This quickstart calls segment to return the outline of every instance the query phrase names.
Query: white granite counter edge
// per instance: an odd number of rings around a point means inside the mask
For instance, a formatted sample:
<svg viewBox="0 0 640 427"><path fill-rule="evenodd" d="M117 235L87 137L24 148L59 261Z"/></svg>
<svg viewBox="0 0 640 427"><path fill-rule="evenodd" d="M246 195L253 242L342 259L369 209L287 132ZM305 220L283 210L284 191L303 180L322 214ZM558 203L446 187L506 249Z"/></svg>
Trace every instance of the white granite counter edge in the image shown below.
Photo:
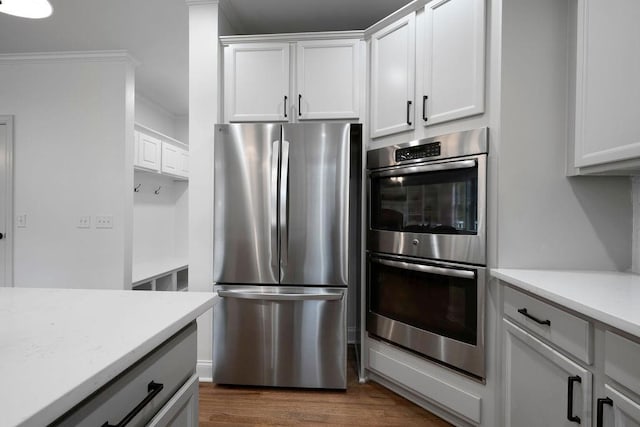
<svg viewBox="0 0 640 427"><path fill-rule="evenodd" d="M565 307L597 321L640 338L640 320L638 300L640 296L640 276L631 273L592 271L561 271L505 269L491 269L490 274L514 287L521 289Z"/></svg>

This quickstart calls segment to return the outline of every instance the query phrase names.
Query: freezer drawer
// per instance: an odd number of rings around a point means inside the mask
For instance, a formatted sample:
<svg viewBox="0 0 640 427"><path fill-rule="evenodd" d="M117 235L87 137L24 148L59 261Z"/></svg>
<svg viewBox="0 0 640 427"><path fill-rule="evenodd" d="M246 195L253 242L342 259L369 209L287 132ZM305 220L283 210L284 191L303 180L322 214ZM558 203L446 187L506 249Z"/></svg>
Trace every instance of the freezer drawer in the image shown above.
<svg viewBox="0 0 640 427"><path fill-rule="evenodd" d="M214 308L213 371L213 381L219 384L346 389L346 324L347 288L278 287L217 285L216 289L222 301Z"/></svg>

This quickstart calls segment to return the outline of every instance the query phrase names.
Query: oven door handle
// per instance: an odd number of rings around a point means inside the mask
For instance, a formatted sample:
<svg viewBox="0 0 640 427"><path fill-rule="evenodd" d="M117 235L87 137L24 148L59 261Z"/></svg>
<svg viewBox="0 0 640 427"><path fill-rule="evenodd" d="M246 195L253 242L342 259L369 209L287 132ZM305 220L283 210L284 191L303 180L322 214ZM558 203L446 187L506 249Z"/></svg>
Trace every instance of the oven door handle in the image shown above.
<svg viewBox="0 0 640 427"><path fill-rule="evenodd" d="M383 265L425 273L429 273L467 279L475 279L475 271L452 269L442 267L430 266L405 262L372 257L372 261Z"/></svg>
<svg viewBox="0 0 640 427"><path fill-rule="evenodd" d="M442 171L446 170L467 169L477 167L477 162L474 158L473 160L467 160L450 162L433 164L414 166L404 166L396 167L382 171L372 172L370 176L381 177L394 176L428 172Z"/></svg>

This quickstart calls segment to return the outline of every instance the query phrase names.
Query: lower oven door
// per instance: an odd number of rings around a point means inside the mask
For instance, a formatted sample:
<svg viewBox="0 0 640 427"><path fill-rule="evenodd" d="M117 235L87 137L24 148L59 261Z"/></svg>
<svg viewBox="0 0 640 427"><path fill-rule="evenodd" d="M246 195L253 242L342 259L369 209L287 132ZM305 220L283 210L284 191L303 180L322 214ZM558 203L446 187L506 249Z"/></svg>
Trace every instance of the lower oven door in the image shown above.
<svg viewBox="0 0 640 427"><path fill-rule="evenodd" d="M214 307L213 342L213 382L223 384L341 389L346 389L346 322L347 290L343 288L291 287L274 286L216 285L215 289L222 300Z"/></svg>
<svg viewBox="0 0 640 427"><path fill-rule="evenodd" d="M485 268L448 263L426 261L403 257L373 254L368 254L367 302L368 306L367 329L369 333L479 378L485 378L484 356L484 328Z"/></svg>

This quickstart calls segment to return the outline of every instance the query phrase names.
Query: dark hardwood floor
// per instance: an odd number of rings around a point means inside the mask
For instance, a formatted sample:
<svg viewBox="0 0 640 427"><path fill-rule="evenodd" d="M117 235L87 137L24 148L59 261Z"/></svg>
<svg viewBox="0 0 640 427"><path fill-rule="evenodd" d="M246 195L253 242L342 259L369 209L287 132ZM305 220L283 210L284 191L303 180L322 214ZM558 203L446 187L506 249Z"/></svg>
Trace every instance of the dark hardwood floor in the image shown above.
<svg viewBox="0 0 640 427"><path fill-rule="evenodd" d="M217 426L304 426L321 425L344 426L414 426L443 427L452 425L375 383L358 384L354 361L350 358L348 377L348 386L346 391L338 391L229 386L222 386L201 382L199 390L199 423L200 427Z"/></svg>

